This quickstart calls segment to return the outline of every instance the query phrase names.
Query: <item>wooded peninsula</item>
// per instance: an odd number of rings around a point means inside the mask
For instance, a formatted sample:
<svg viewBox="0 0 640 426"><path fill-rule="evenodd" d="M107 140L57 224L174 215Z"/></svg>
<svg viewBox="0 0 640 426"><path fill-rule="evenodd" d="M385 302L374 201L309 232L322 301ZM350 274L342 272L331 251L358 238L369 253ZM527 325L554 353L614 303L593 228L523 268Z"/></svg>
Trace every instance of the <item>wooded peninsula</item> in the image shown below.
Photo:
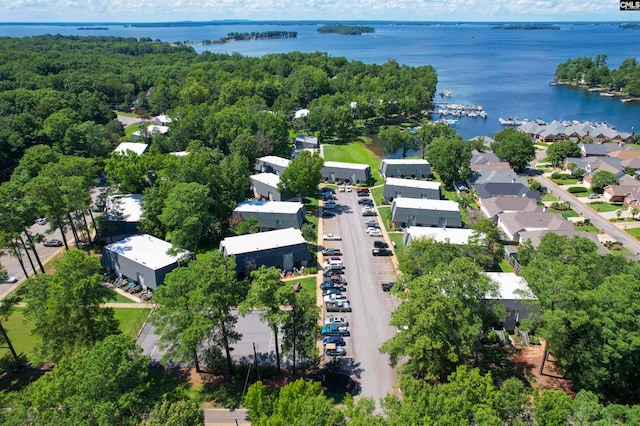
<svg viewBox="0 0 640 426"><path fill-rule="evenodd" d="M375 28L368 26L362 26L340 25L325 25L318 28L316 32L323 33L333 33L343 35L360 35L364 33L375 33Z"/></svg>
<svg viewBox="0 0 640 426"><path fill-rule="evenodd" d="M640 96L640 65L635 58L625 58L617 69L610 69L607 64L607 55L599 54L595 58L587 57L581 57L567 60L567 61L558 65L556 69L556 79L561 82L592 87L599 87L636 97Z"/></svg>

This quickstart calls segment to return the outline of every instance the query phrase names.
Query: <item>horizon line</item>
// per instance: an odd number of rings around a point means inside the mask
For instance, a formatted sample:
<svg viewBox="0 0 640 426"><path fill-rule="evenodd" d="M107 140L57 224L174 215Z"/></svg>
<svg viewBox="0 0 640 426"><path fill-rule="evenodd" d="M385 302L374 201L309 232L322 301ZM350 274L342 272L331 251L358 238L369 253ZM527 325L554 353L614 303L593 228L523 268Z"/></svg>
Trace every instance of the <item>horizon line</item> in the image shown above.
<svg viewBox="0 0 640 426"><path fill-rule="evenodd" d="M587 24L636 23L640 23L638 20L522 20L491 20L481 21L459 20L406 20L354 19L318 19L314 20L304 19L289 19L285 20L279 19L221 19L219 20L206 20L202 21L194 20L162 21L23 21L19 22L11 21L0 21L0 25L84 25L88 24L95 25L119 25L142 24L150 25L155 24L199 24L204 25L208 24L257 23L299 23L303 24L328 23L351 23L408 24L498 24L502 23L535 24Z"/></svg>

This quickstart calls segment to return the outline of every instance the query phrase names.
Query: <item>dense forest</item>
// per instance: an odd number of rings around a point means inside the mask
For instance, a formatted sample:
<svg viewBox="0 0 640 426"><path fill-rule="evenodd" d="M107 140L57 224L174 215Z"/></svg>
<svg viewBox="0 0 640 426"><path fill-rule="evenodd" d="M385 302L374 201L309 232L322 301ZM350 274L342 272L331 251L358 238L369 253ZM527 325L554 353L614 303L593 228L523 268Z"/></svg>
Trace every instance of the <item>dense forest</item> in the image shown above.
<svg viewBox="0 0 640 426"><path fill-rule="evenodd" d="M628 58L623 61L617 69L610 69L607 64L607 55L599 54L595 58L587 57L582 57L568 60L558 65L556 69L556 77L559 81L576 84L585 85L592 87L601 87L620 92L633 96L640 96L640 65L635 58Z"/></svg>
<svg viewBox="0 0 640 426"><path fill-rule="evenodd" d="M317 32L322 33L333 33L343 35L360 35L364 33L375 33L375 28L368 26L339 25L323 25L317 29Z"/></svg>

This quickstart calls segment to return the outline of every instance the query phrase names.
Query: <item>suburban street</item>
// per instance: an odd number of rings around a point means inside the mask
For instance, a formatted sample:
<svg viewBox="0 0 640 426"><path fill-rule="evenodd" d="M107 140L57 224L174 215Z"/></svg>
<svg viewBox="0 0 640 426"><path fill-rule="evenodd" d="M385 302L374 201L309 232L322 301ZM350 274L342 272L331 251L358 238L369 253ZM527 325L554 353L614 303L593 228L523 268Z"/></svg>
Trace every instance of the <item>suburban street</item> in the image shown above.
<svg viewBox="0 0 640 426"><path fill-rule="evenodd" d="M382 343L394 335L395 331L389 324L391 313L397 305L394 297L380 289L380 282L395 281L396 276L391 257L374 257L371 253L374 240L382 240L382 237L373 238L365 233L364 219L378 219L378 217L361 217L360 206L357 201L359 197L355 192L336 192L337 198L336 218L323 219L322 232L338 234L342 236L342 241L323 241L323 247L339 247L344 254L345 277L348 283L347 295L352 307L352 313L347 315L350 321L351 338L347 338L347 355L342 365L360 384L361 396L372 397L379 406L379 400L387 394L397 392L397 373L389 364L387 354L380 354L379 349Z"/></svg>

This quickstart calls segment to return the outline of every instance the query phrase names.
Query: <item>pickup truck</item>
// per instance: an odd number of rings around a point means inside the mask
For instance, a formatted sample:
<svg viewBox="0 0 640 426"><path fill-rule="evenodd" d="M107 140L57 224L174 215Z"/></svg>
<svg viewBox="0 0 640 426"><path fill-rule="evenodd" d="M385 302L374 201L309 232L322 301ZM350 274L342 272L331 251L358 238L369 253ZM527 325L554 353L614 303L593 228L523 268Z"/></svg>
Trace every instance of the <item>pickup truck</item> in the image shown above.
<svg viewBox="0 0 640 426"><path fill-rule="evenodd" d="M336 300L334 301L327 302L325 303L326 311L329 312L351 312L351 308L350 304L348 300Z"/></svg>
<svg viewBox="0 0 640 426"><path fill-rule="evenodd" d="M350 332L347 326L333 324L331 325L323 326L321 330L321 334L325 336L350 336Z"/></svg>

